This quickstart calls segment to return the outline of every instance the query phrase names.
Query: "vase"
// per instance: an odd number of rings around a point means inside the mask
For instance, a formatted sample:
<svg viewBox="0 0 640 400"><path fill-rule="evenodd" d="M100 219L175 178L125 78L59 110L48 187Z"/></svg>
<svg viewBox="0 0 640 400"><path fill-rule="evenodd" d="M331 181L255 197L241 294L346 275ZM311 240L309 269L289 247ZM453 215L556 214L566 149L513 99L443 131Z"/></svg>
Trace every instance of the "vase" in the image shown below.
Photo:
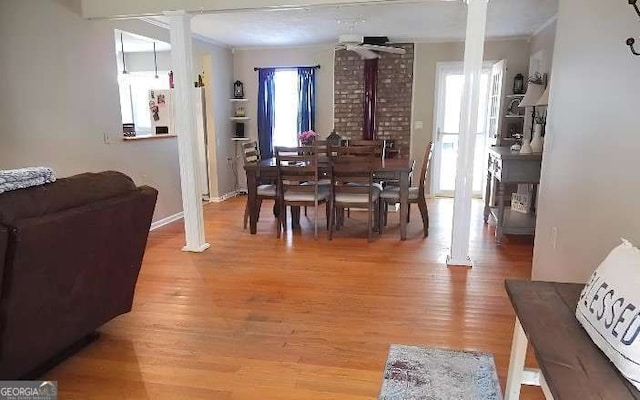
<svg viewBox="0 0 640 400"><path fill-rule="evenodd" d="M520 154L530 154L533 152L531 147L529 139L523 137L522 144L520 151Z"/></svg>
<svg viewBox="0 0 640 400"><path fill-rule="evenodd" d="M534 129L534 135L532 140L530 144L532 152L536 153L540 153L543 151L544 141L543 137L542 136L542 125L540 124L536 124Z"/></svg>

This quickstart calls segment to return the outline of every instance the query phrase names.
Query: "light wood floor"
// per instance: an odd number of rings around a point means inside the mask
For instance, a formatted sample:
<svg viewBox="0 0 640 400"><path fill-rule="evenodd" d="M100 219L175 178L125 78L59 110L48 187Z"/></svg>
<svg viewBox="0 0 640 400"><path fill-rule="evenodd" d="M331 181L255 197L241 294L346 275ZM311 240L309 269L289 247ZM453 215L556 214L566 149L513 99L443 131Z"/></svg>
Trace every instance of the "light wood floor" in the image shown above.
<svg viewBox="0 0 640 400"><path fill-rule="evenodd" d="M431 200L431 235L423 240L417 207L413 207L408 241L399 241L397 214L391 214L384 237L368 245L364 214L355 212L331 243L322 232L321 240L314 240L310 222L303 220L301 231L277 241L269 202L265 204L255 237L241 229L245 198L205 206L207 237L213 247L204 254L187 254L180 251L183 241L181 221L151 233L132 312L113 321L101 328L102 337L45 375L46 379L58 380L62 399L214 399L257 400L268 399L343 400L376 399L389 346L393 343L493 352L504 388L514 321L514 315L502 286L505 278L529 278L532 254L532 239L508 239L502 247L495 246L492 229L482 224L482 204L475 201L471 254L477 265L472 269L449 269L443 265L450 239L452 200ZM543 399L537 389L524 389L522 399Z"/></svg>

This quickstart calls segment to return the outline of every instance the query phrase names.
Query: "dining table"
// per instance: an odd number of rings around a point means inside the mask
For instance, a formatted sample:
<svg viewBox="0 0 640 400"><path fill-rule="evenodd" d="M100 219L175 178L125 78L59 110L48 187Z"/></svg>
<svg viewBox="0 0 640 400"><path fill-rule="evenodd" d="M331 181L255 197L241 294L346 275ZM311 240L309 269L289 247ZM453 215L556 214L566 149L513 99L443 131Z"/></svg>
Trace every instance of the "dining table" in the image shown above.
<svg viewBox="0 0 640 400"><path fill-rule="evenodd" d="M370 159L363 161L363 168L369 168L373 171L375 180L382 181L396 181L400 189L400 234L401 240L406 241L409 209L409 190L412 174L414 170L415 161L411 159L394 158L396 159L385 159L377 160L372 163ZM277 166L275 157L271 158L266 158L253 163L247 163L244 167L246 173L249 210L250 234L257 234L258 209L256 200L258 181L273 180L277 179ZM328 172L331 164L329 157L321 157L319 164L319 168L321 172Z"/></svg>

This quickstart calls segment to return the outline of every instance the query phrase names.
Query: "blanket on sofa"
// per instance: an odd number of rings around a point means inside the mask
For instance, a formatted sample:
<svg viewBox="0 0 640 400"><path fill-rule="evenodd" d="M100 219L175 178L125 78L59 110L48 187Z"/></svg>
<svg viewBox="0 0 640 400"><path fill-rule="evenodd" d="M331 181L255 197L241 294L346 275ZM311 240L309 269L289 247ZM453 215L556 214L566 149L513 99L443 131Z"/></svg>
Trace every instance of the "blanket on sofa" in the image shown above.
<svg viewBox="0 0 640 400"><path fill-rule="evenodd" d="M0 193L42 185L49 183L55 182L56 178L52 169L45 167L32 167L30 168L26 168L10 170L0 170Z"/></svg>

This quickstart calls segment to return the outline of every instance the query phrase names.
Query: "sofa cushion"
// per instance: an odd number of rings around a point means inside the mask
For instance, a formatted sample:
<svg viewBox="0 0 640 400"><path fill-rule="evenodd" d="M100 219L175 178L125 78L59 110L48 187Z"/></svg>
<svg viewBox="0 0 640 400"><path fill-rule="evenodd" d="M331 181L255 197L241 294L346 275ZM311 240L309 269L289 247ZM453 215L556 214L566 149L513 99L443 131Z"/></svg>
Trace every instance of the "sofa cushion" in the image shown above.
<svg viewBox="0 0 640 400"><path fill-rule="evenodd" d="M19 221L25 218L37 217L88 204L96 201L114 197L137 190L134 182L127 176L121 173L113 171L97 173L85 173L62 179L50 184L0 194L0 224L7 226L14 226Z"/></svg>

